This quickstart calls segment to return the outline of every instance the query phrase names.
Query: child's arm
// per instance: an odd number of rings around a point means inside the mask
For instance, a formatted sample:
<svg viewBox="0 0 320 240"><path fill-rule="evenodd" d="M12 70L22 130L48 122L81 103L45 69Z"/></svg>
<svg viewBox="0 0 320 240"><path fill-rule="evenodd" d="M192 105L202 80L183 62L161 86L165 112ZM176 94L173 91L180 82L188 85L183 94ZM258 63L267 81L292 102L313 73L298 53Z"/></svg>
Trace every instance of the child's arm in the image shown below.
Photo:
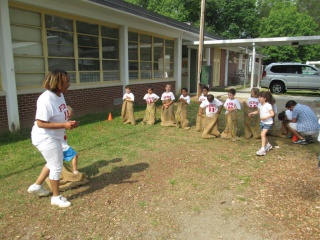
<svg viewBox="0 0 320 240"><path fill-rule="evenodd" d="M173 104L175 102L173 100L169 100L171 101L169 102L165 105L169 106Z"/></svg>
<svg viewBox="0 0 320 240"><path fill-rule="evenodd" d="M154 103L158 101L159 99L160 98L155 98L153 101Z"/></svg>
<svg viewBox="0 0 320 240"><path fill-rule="evenodd" d="M288 134L288 132L283 121L281 123L281 128L284 133L284 134Z"/></svg>
<svg viewBox="0 0 320 240"><path fill-rule="evenodd" d="M200 105L198 112L198 116L202 116L202 113L203 109Z"/></svg>
<svg viewBox="0 0 320 240"><path fill-rule="evenodd" d="M125 99L126 101L130 101L133 102L134 100L127 96Z"/></svg>
<svg viewBox="0 0 320 240"><path fill-rule="evenodd" d="M219 106L218 109L217 114L220 114L223 107L223 105Z"/></svg>
<svg viewBox="0 0 320 240"><path fill-rule="evenodd" d="M250 117L253 115L255 115L259 113L259 109L253 112L251 112L247 115Z"/></svg>
<svg viewBox="0 0 320 240"><path fill-rule="evenodd" d="M179 98L179 100L177 100L181 102L188 103L186 102L188 101L183 98Z"/></svg>

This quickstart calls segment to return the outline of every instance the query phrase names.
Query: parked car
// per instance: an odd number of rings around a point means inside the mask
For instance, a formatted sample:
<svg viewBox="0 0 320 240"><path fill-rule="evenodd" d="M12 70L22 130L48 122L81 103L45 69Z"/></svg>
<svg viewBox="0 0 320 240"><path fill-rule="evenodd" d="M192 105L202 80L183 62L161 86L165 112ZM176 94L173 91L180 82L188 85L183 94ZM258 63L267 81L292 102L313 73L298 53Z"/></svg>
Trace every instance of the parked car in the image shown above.
<svg viewBox="0 0 320 240"><path fill-rule="evenodd" d="M298 63L272 63L267 66L263 72L262 79L260 84L262 88L268 88L273 93L283 93L290 89L295 89L320 90L320 69L317 68L311 65Z"/></svg>

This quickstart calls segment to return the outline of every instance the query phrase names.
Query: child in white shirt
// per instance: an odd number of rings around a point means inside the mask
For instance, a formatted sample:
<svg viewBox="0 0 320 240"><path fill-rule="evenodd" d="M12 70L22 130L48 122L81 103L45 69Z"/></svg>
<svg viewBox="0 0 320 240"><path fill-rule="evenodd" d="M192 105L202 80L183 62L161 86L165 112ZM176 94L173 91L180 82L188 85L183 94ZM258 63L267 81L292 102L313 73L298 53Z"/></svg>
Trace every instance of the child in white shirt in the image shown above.
<svg viewBox="0 0 320 240"><path fill-rule="evenodd" d="M174 104L175 97L173 93L171 91L171 84L166 84L165 90L167 91L163 93L161 97L162 103L163 103L161 115L161 125L164 126L175 126Z"/></svg>
<svg viewBox="0 0 320 240"><path fill-rule="evenodd" d="M203 108L205 111L205 119L204 117L203 122L204 130L203 128L202 138L206 139L214 137L219 137L220 133L218 129L218 121L219 115L223 106L222 102L220 100L213 98L215 97L211 94L207 95L207 100L203 101L200 106L198 113L199 117L203 115Z"/></svg>
<svg viewBox="0 0 320 240"><path fill-rule="evenodd" d="M132 92L131 93L131 88L130 86L126 86L126 92L123 97L123 102L121 114L122 119L125 125L130 123L133 125L137 124L136 123L134 115L134 105L133 107L134 100L134 96Z"/></svg>
<svg viewBox="0 0 320 240"><path fill-rule="evenodd" d="M237 126L237 110L241 110L241 106L240 103L235 97L236 92L235 89L229 89L228 94L228 98L224 104L224 106L226 110L226 127L224 131L222 132L221 137L224 138L230 138L233 140L237 139L236 138Z"/></svg>
<svg viewBox="0 0 320 240"><path fill-rule="evenodd" d="M202 114L200 117L197 113L196 126L196 131L198 132L202 132L203 130L203 125L202 123L203 117L205 113L205 108L201 108L202 110ZM209 88L207 86L203 86L205 87L202 87L202 94L199 98L199 102L198 100L199 106L203 101L207 100L207 96L209 91ZM199 109L200 111L200 106Z"/></svg>
<svg viewBox="0 0 320 240"><path fill-rule="evenodd" d="M180 127L187 130L190 129L188 122L187 111L188 113L188 106L190 103L190 95L189 97L187 88L182 88L181 91L181 95L179 98L178 103L178 107L176 113L176 117L177 127L180 128Z"/></svg>
<svg viewBox="0 0 320 240"><path fill-rule="evenodd" d="M262 145L260 150L255 153L259 156L263 156L266 155L266 152L272 149L272 145L268 142L267 136L267 132L271 129L273 122L274 113L272 105L271 106L272 100L272 95L268 92L261 92L259 95L259 101L258 110L254 112L249 113L248 116L251 117L251 116L256 114L260 114L260 118L261 122L260 121L261 137L261 141Z"/></svg>
<svg viewBox="0 0 320 240"><path fill-rule="evenodd" d="M248 99L248 100L243 102L244 123L245 138L249 139L250 138L252 137L256 139L260 138L260 119L257 115L256 117L253 116L249 119L248 114L257 110L257 107L259 103L259 98L258 100L259 94L259 89L257 88L252 88L251 91L251 95Z"/></svg>
<svg viewBox="0 0 320 240"><path fill-rule="evenodd" d="M143 124L147 124L154 125L156 120L156 108L155 103L159 98L159 96L154 93L153 92L153 88L151 87L148 88L148 93L146 94L145 95L143 99L146 100L147 106L142 123Z"/></svg>

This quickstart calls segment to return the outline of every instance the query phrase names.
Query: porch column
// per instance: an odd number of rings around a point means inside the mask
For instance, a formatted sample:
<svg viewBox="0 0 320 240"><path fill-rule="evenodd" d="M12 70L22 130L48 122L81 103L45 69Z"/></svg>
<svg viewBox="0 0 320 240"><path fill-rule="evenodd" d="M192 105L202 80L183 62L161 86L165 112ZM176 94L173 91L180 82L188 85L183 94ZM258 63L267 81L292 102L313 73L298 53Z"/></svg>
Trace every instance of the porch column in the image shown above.
<svg viewBox="0 0 320 240"><path fill-rule="evenodd" d="M120 47L119 51L120 63L120 79L123 85L123 95L125 92L125 86L128 85L129 85L129 70L128 51L128 27L126 26L121 26L119 30L119 36L120 38L119 43Z"/></svg>
<svg viewBox="0 0 320 240"><path fill-rule="evenodd" d="M225 67L225 79L224 86L228 86L228 74L229 60L229 50L226 50L226 54Z"/></svg>
<svg viewBox="0 0 320 240"><path fill-rule="evenodd" d="M2 76L2 81L3 89L6 93L6 102L7 108L8 126L10 131L12 132L20 129L20 125L19 116L17 96L15 75L14 66L13 53L11 36L11 32L9 14L8 0L0 0L0 57L0 61Z"/></svg>
<svg viewBox="0 0 320 240"><path fill-rule="evenodd" d="M253 48L252 57L251 62L252 60L251 69L251 82L250 89L254 88L253 87L255 68L255 64L256 52L256 48L255 43L252 44Z"/></svg>
<svg viewBox="0 0 320 240"><path fill-rule="evenodd" d="M176 82L175 87L175 94L180 94L181 89L181 85L182 77L181 79L182 71L182 41L181 37L177 38L176 38L174 42L174 78Z"/></svg>
<svg viewBox="0 0 320 240"><path fill-rule="evenodd" d="M258 80L257 87L260 88L260 83L262 76L261 71L262 73L262 49L259 55L259 61L258 76Z"/></svg>
<svg viewBox="0 0 320 240"><path fill-rule="evenodd" d="M207 61L207 65L211 65L211 57L210 52L211 48L206 48L205 51L205 57Z"/></svg>

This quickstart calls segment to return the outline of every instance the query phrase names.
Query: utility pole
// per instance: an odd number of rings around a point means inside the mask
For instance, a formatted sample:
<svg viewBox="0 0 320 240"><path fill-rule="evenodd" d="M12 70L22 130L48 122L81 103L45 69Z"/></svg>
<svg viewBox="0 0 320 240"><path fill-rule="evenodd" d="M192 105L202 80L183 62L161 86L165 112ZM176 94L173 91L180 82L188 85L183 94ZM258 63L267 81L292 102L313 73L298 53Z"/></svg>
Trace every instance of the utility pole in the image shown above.
<svg viewBox="0 0 320 240"><path fill-rule="evenodd" d="M199 39L198 58L198 65L197 84L197 98L199 98L201 91L201 87L200 89L201 83L200 84L201 79L201 75L203 56L203 50L204 32L204 28L205 10L206 0L201 0L201 13L200 26Z"/></svg>

